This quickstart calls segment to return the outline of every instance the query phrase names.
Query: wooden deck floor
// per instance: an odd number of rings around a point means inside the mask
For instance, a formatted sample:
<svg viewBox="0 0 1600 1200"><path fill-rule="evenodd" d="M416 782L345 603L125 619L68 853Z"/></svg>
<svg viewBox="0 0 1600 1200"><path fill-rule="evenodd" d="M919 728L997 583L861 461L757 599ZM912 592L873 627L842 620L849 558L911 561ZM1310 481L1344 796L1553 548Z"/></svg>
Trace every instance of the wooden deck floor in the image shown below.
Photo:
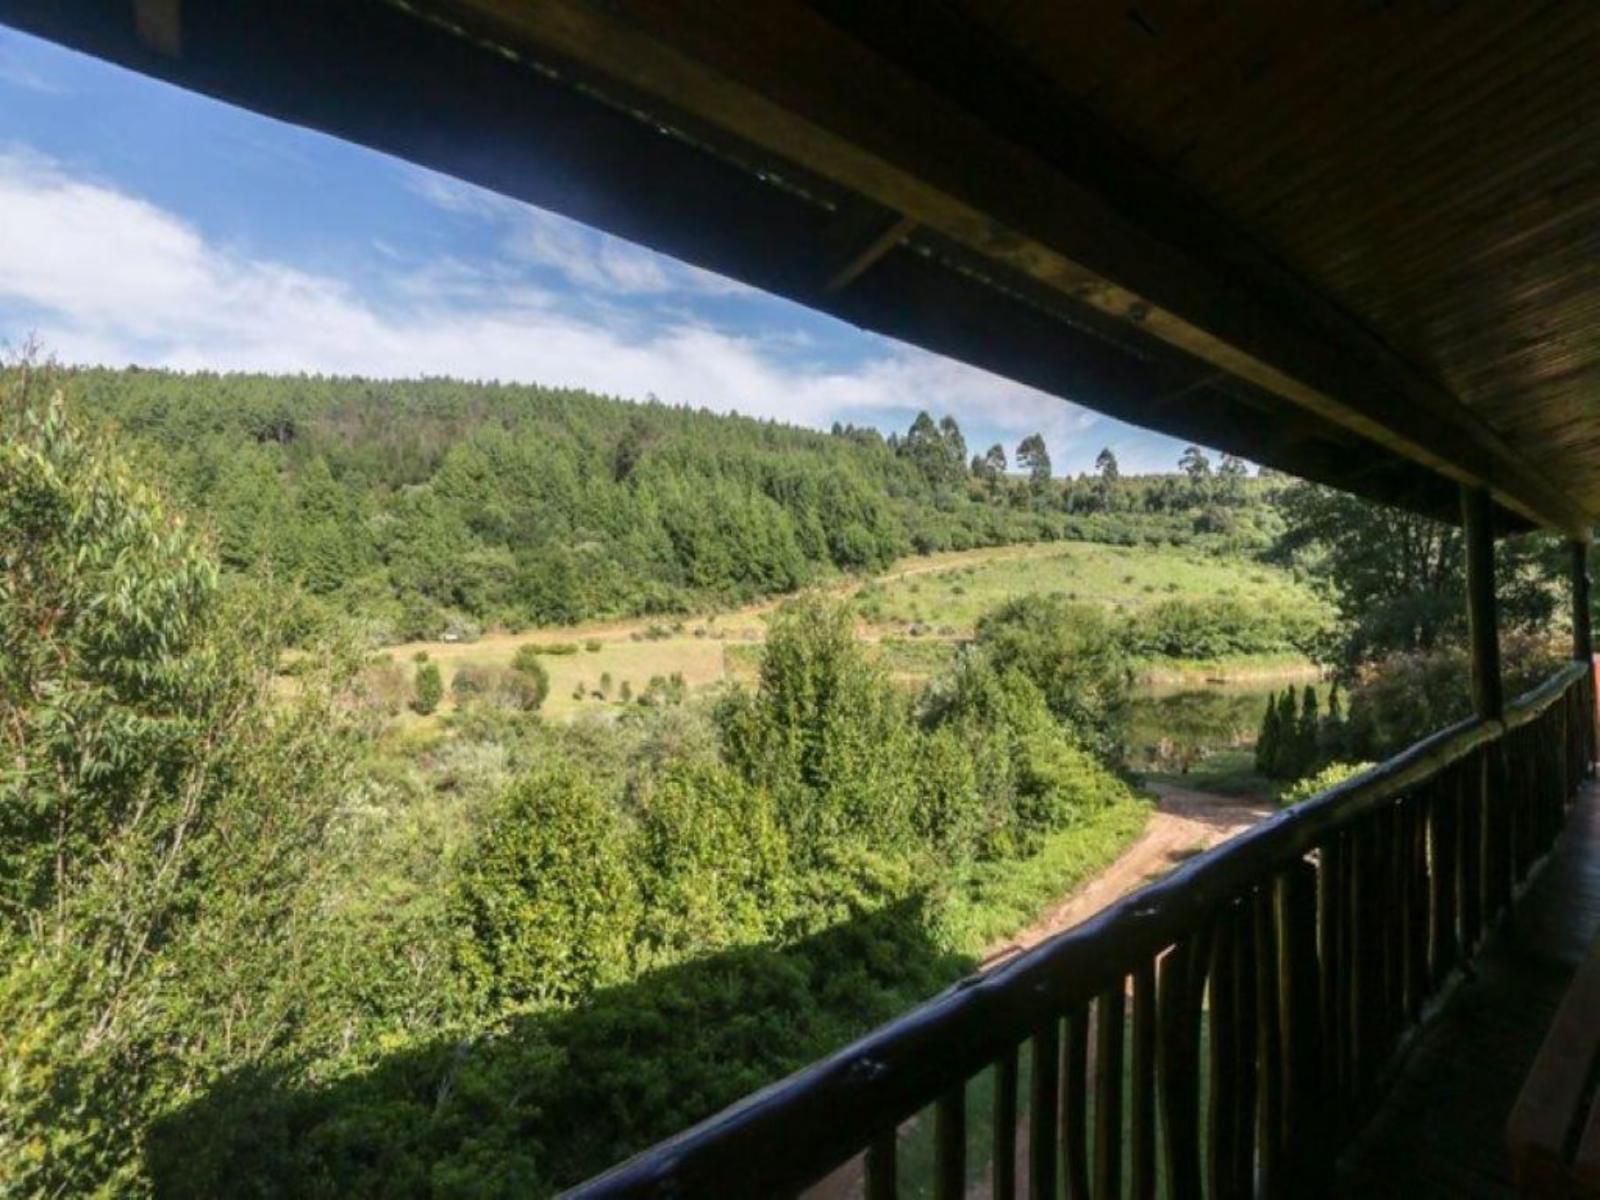
<svg viewBox="0 0 1600 1200"><path fill-rule="evenodd" d="M1505 1120L1576 966L1600 930L1600 785L1588 784L1554 852L1519 904L1515 925L1497 931L1475 963L1477 976L1462 983L1411 1051L1400 1076L1370 1124L1344 1156L1338 1193L1350 1200L1393 1197L1408 1200L1503 1198L1514 1196L1504 1138Z"/></svg>

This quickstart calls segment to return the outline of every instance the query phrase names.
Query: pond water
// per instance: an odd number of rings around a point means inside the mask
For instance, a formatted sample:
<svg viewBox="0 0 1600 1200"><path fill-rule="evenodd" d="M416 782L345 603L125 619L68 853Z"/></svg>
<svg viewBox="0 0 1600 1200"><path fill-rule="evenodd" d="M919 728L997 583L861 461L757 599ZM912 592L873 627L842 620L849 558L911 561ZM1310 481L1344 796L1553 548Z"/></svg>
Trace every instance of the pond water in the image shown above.
<svg viewBox="0 0 1600 1200"><path fill-rule="evenodd" d="M1146 684L1136 690L1130 703L1126 743L1128 767L1139 773L1182 774L1223 753L1234 752L1234 758L1253 748L1269 696L1277 695L1292 684L1298 695L1308 684L1316 688L1320 708L1326 709L1328 686L1312 677L1214 683Z"/></svg>

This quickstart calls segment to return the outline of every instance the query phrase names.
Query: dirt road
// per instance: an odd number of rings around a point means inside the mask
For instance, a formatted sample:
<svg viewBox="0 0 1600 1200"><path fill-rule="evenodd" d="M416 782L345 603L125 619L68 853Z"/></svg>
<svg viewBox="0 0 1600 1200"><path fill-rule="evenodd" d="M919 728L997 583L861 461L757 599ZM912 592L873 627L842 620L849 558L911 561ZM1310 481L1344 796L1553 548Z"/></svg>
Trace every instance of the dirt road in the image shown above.
<svg viewBox="0 0 1600 1200"><path fill-rule="evenodd" d="M1120 897L1167 872L1185 860L1237 834L1269 815L1273 809L1263 802L1223 797L1164 784L1151 784L1150 789L1158 796L1158 807L1140 838L1108 869L1060 901L1048 914L992 951L982 965L989 968L1088 918Z"/></svg>

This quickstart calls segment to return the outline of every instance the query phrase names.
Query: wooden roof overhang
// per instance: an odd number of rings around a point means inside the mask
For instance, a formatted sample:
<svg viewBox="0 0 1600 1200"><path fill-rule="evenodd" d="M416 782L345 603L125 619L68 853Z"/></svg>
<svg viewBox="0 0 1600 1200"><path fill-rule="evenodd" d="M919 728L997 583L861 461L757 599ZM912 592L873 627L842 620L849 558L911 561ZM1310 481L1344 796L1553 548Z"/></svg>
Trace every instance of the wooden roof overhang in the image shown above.
<svg viewBox="0 0 1600 1200"><path fill-rule="evenodd" d="M1490 488L1502 532L1544 525L1587 539L1600 496L1600 5L1342 4L993 0L321 0L0 0L1 21L181 85L418 162L1120 418L1425 514L1458 521L1458 482Z"/></svg>

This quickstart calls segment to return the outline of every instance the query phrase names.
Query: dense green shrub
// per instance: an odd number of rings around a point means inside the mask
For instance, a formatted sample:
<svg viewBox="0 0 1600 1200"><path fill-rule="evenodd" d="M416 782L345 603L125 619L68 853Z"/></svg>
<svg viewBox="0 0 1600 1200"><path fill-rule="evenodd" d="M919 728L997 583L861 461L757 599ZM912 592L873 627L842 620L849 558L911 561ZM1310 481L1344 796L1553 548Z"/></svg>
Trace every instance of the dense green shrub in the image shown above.
<svg viewBox="0 0 1600 1200"><path fill-rule="evenodd" d="M906 804L914 762L906 704L877 664L869 660L855 639L852 620L846 607L807 600L785 606L771 617L755 694L737 692L722 703L719 718L727 760L753 784L768 789L775 797L798 854L816 855L840 840L861 839L880 846L904 845L909 815Z"/></svg>
<svg viewBox="0 0 1600 1200"><path fill-rule="evenodd" d="M435 711L443 697L444 687L441 673L437 664L425 661L418 666L415 674L413 707L419 714L428 715Z"/></svg>
<svg viewBox="0 0 1600 1200"><path fill-rule="evenodd" d="M531 647L524 646L519 648L512 660L511 669L528 681L531 691L528 702L521 706L527 709L539 709L547 697L550 689L550 679L548 671L540 660L538 655L526 653Z"/></svg>
<svg viewBox="0 0 1600 1200"><path fill-rule="evenodd" d="M572 765L561 764L534 772L517 783L501 801L463 868L458 901L466 936L457 948L461 972L492 1005L572 1001L631 976L640 914L638 886L616 809L587 773Z"/></svg>
<svg viewBox="0 0 1600 1200"><path fill-rule="evenodd" d="M682 761L669 767L653 785L640 807L637 856L643 906L640 933L646 958L653 963L676 961L708 951L780 939L791 919L794 900L788 841L771 796L720 764Z"/></svg>
<svg viewBox="0 0 1600 1200"><path fill-rule="evenodd" d="M998 672L1017 671L1029 678L1042 693L1052 712L1094 751L1108 758L1118 757L1132 672L1118 627L1108 615L1092 606L1073 604L1060 596L1048 595L1012 600L984 616L977 625L977 640Z"/></svg>
<svg viewBox="0 0 1600 1200"><path fill-rule="evenodd" d="M1273 693L1268 696L1253 751L1255 771L1261 775L1270 777L1276 761L1279 740L1283 736L1278 711L1277 694Z"/></svg>
<svg viewBox="0 0 1600 1200"><path fill-rule="evenodd" d="M681 672L674 672L667 676L656 675L651 677L646 686L639 696L639 703L651 706L681 705L688 697L688 690L686 682Z"/></svg>
<svg viewBox="0 0 1600 1200"><path fill-rule="evenodd" d="M1424 651L1395 654L1361 667L1349 692L1347 755L1381 761L1426 736L1472 715L1469 661L1465 647L1455 642ZM1566 660L1565 648L1547 637L1503 633L1501 640L1504 689L1510 698L1548 679Z"/></svg>
<svg viewBox="0 0 1600 1200"><path fill-rule="evenodd" d="M549 680L543 668L535 663L537 669L531 672L517 669L469 664L458 667L452 679L451 690L458 705L478 701L515 711L531 712L539 708L548 694Z"/></svg>
<svg viewBox="0 0 1600 1200"><path fill-rule="evenodd" d="M920 750L920 769L912 819L914 834L947 861L959 861L976 856L984 844L986 814L974 757L954 727L946 726L924 737Z"/></svg>

